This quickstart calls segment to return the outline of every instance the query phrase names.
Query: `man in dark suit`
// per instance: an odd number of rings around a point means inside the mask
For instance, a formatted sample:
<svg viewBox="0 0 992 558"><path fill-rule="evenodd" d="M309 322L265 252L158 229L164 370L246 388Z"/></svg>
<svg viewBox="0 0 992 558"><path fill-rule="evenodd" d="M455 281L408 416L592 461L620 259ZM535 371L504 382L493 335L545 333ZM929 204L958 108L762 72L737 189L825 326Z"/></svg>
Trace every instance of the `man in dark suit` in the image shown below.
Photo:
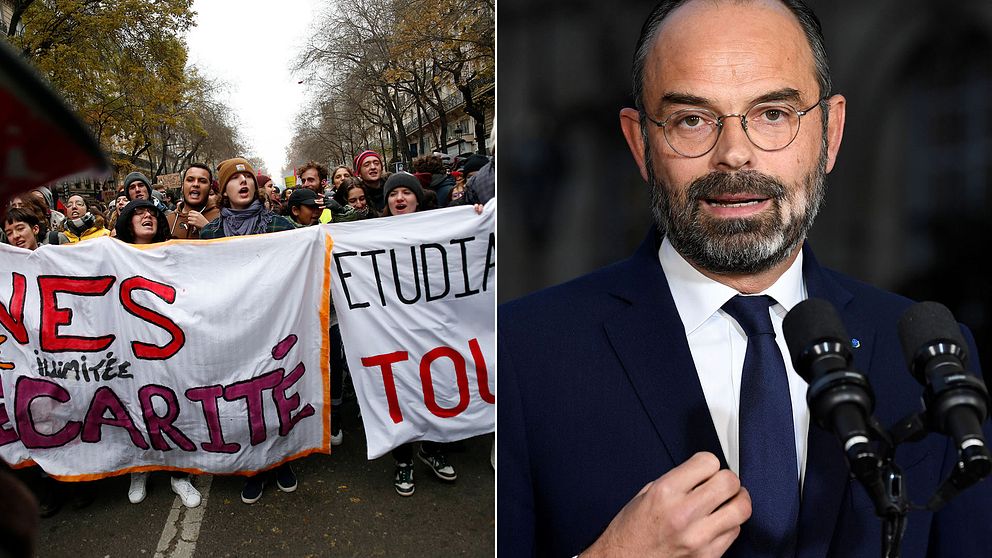
<svg viewBox="0 0 992 558"><path fill-rule="evenodd" d="M782 336L782 318L797 303L813 296L833 303L853 340L855 368L865 373L878 396L875 415L885 427L918 410L921 389L906 369L894 325L911 302L820 267L804 241L825 195L825 176L833 167L843 135L846 100L830 93L829 72L817 17L798 0L663 0L642 29L634 62L635 108L621 111L621 126L636 161L652 190L657 225L631 259L504 306L499 314L498 547L500 556L866 556L880 555L880 524L865 490L851 478L835 437L812 423L804 400L806 385L793 369ZM970 488L937 513L916 510L909 516L902 556L992 556L992 482ZM909 496L924 502L958 460L948 439L935 435L899 449L896 461L905 472Z"/></svg>

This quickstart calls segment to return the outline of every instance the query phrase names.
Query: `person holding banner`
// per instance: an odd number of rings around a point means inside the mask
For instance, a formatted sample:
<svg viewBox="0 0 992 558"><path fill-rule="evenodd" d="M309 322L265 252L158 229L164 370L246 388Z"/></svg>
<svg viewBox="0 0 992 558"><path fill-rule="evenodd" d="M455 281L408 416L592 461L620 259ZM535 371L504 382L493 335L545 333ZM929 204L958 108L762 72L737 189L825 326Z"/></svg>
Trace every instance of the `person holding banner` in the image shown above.
<svg viewBox="0 0 992 558"><path fill-rule="evenodd" d="M419 179L409 173L399 172L390 176L383 189L383 195L386 201L382 216L386 217L390 216L408 214L424 210L424 191Z"/></svg>
<svg viewBox="0 0 992 558"><path fill-rule="evenodd" d="M41 239L45 236L43 232L47 226L47 222L41 220L40 216L26 206L24 207L10 207L3 219L3 230L8 244L33 251L41 245ZM63 484L48 476L39 466L40 480L39 509L41 517L45 518L53 516L61 509L64 499L64 494L67 488ZM78 509L88 505L95 499L91 484L85 483L78 483L72 491L74 495L74 503ZM4 335L0 335L0 343L7 339ZM0 365L0 370L5 369Z"/></svg>
<svg viewBox="0 0 992 558"><path fill-rule="evenodd" d="M398 172L389 176L383 188L385 203L383 217L416 213L423 209L424 192L419 179L407 172ZM398 494L405 497L412 496L415 490L413 459L413 443L407 443L396 448L391 452L396 464L394 478L394 488ZM454 482L458 477L452 465L448 463L443 444L435 442L423 441L417 455L418 459L427 464L438 478L446 482Z"/></svg>
<svg viewBox="0 0 992 558"><path fill-rule="evenodd" d="M233 158L221 162L218 168L221 200L221 211L220 216L206 225L200 233L200 238L207 239L292 230L296 228L291 221L266 209L262 203L253 168L245 158Z"/></svg>
<svg viewBox="0 0 992 558"><path fill-rule="evenodd" d="M25 208L11 208L7 213L3 221L3 230L8 244L34 251L39 245L39 239L41 235L41 224L37 215Z"/></svg>
<svg viewBox="0 0 992 558"><path fill-rule="evenodd" d="M205 226L200 233L200 239L209 239L292 230L296 228L292 221L265 208L261 200L254 169L245 158L233 158L221 162L218 167L219 183L221 190L221 213L219 217ZM252 475L247 478L241 493L241 499L246 504L253 504L261 498L265 482L262 475ZM277 467L275 473L278 488L284 492L294 492L298 486L297 479L289 462Z"/></svg>
<svg viewBox="0 0 992 558"><path fill-rule="evenodd" d="M127 204L121 212L116 224L116 238L126 243L141 245L163 242L168 239L168 220L162 209L150 200L139 198ZM186 508L197 508L201 502L201 493L191 484L189 472L172 471L170 483L172 490L180 499ZM132 472L130 476L130 484L128 492L128 499L133 504L141 503L146 498L146 488L149 472Z"/></svg>

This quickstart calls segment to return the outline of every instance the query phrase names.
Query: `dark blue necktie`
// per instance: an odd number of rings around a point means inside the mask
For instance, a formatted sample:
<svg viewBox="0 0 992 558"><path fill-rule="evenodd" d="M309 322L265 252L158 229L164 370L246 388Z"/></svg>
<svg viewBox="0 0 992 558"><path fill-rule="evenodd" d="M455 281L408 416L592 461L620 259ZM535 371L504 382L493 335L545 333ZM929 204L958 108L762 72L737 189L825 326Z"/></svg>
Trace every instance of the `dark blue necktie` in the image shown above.
<svg viewBox="0 0 992 558"><path fill-rule="evenodd" d="M743 296L737 295L727 302L722 308L737 321L748 337L741 382L739 416L740 477L752 500L752 515L742 528L741 539L736 546L740 556L769 557L795 556L796 531L800 497L791 400L787 375L782 354L777 344L768 309L776 302L769 296Z"/></svg>

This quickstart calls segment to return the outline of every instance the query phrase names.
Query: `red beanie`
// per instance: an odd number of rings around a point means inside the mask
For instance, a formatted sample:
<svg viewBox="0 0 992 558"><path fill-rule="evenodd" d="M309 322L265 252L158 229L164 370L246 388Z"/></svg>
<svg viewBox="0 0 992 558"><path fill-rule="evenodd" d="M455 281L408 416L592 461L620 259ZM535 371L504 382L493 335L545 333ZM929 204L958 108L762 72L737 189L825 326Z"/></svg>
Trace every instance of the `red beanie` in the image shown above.
<svg viewBox="0 0 992 558"><path fill-rule="evenodd" d="M366 158L373 157L377 158L382 164L382 158L377 152L370 150L365 150L356 156L354 160L354 168L356 173L360 172L361 166L363 162Z"/></svg>

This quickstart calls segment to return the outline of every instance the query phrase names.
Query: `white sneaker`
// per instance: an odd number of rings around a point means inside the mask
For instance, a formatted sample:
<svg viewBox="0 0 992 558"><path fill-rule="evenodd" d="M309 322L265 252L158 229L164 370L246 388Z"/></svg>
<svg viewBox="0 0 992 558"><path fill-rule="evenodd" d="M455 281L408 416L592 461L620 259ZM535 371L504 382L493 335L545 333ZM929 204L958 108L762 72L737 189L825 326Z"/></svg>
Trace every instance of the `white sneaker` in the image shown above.
<svg viewBox="0 0 992 558"><path fill-rule="evenodd" d="M148 472L143 472L141 473L131 473L130 478L130 485L128 493L128 498L131 504L137 504L143 501L146 496L146 484L148 476Z"/></svg>
<svg viewBox="0 0 992 558"><path fill-rule="evenodd" d="M201 496L198 490L190 482L189 478L185 477L176 478L171 476L171 483L172 491L177 494L185 507L190 508L194 508L199 506L201 502Z"/></svg>
<svg viewBox="0 0 992 558"><path fill-rule="evenodd" d="M343 429L338 431L338 434L331 436L331 445L336 447L342 445L343 441Z"/></svg>

